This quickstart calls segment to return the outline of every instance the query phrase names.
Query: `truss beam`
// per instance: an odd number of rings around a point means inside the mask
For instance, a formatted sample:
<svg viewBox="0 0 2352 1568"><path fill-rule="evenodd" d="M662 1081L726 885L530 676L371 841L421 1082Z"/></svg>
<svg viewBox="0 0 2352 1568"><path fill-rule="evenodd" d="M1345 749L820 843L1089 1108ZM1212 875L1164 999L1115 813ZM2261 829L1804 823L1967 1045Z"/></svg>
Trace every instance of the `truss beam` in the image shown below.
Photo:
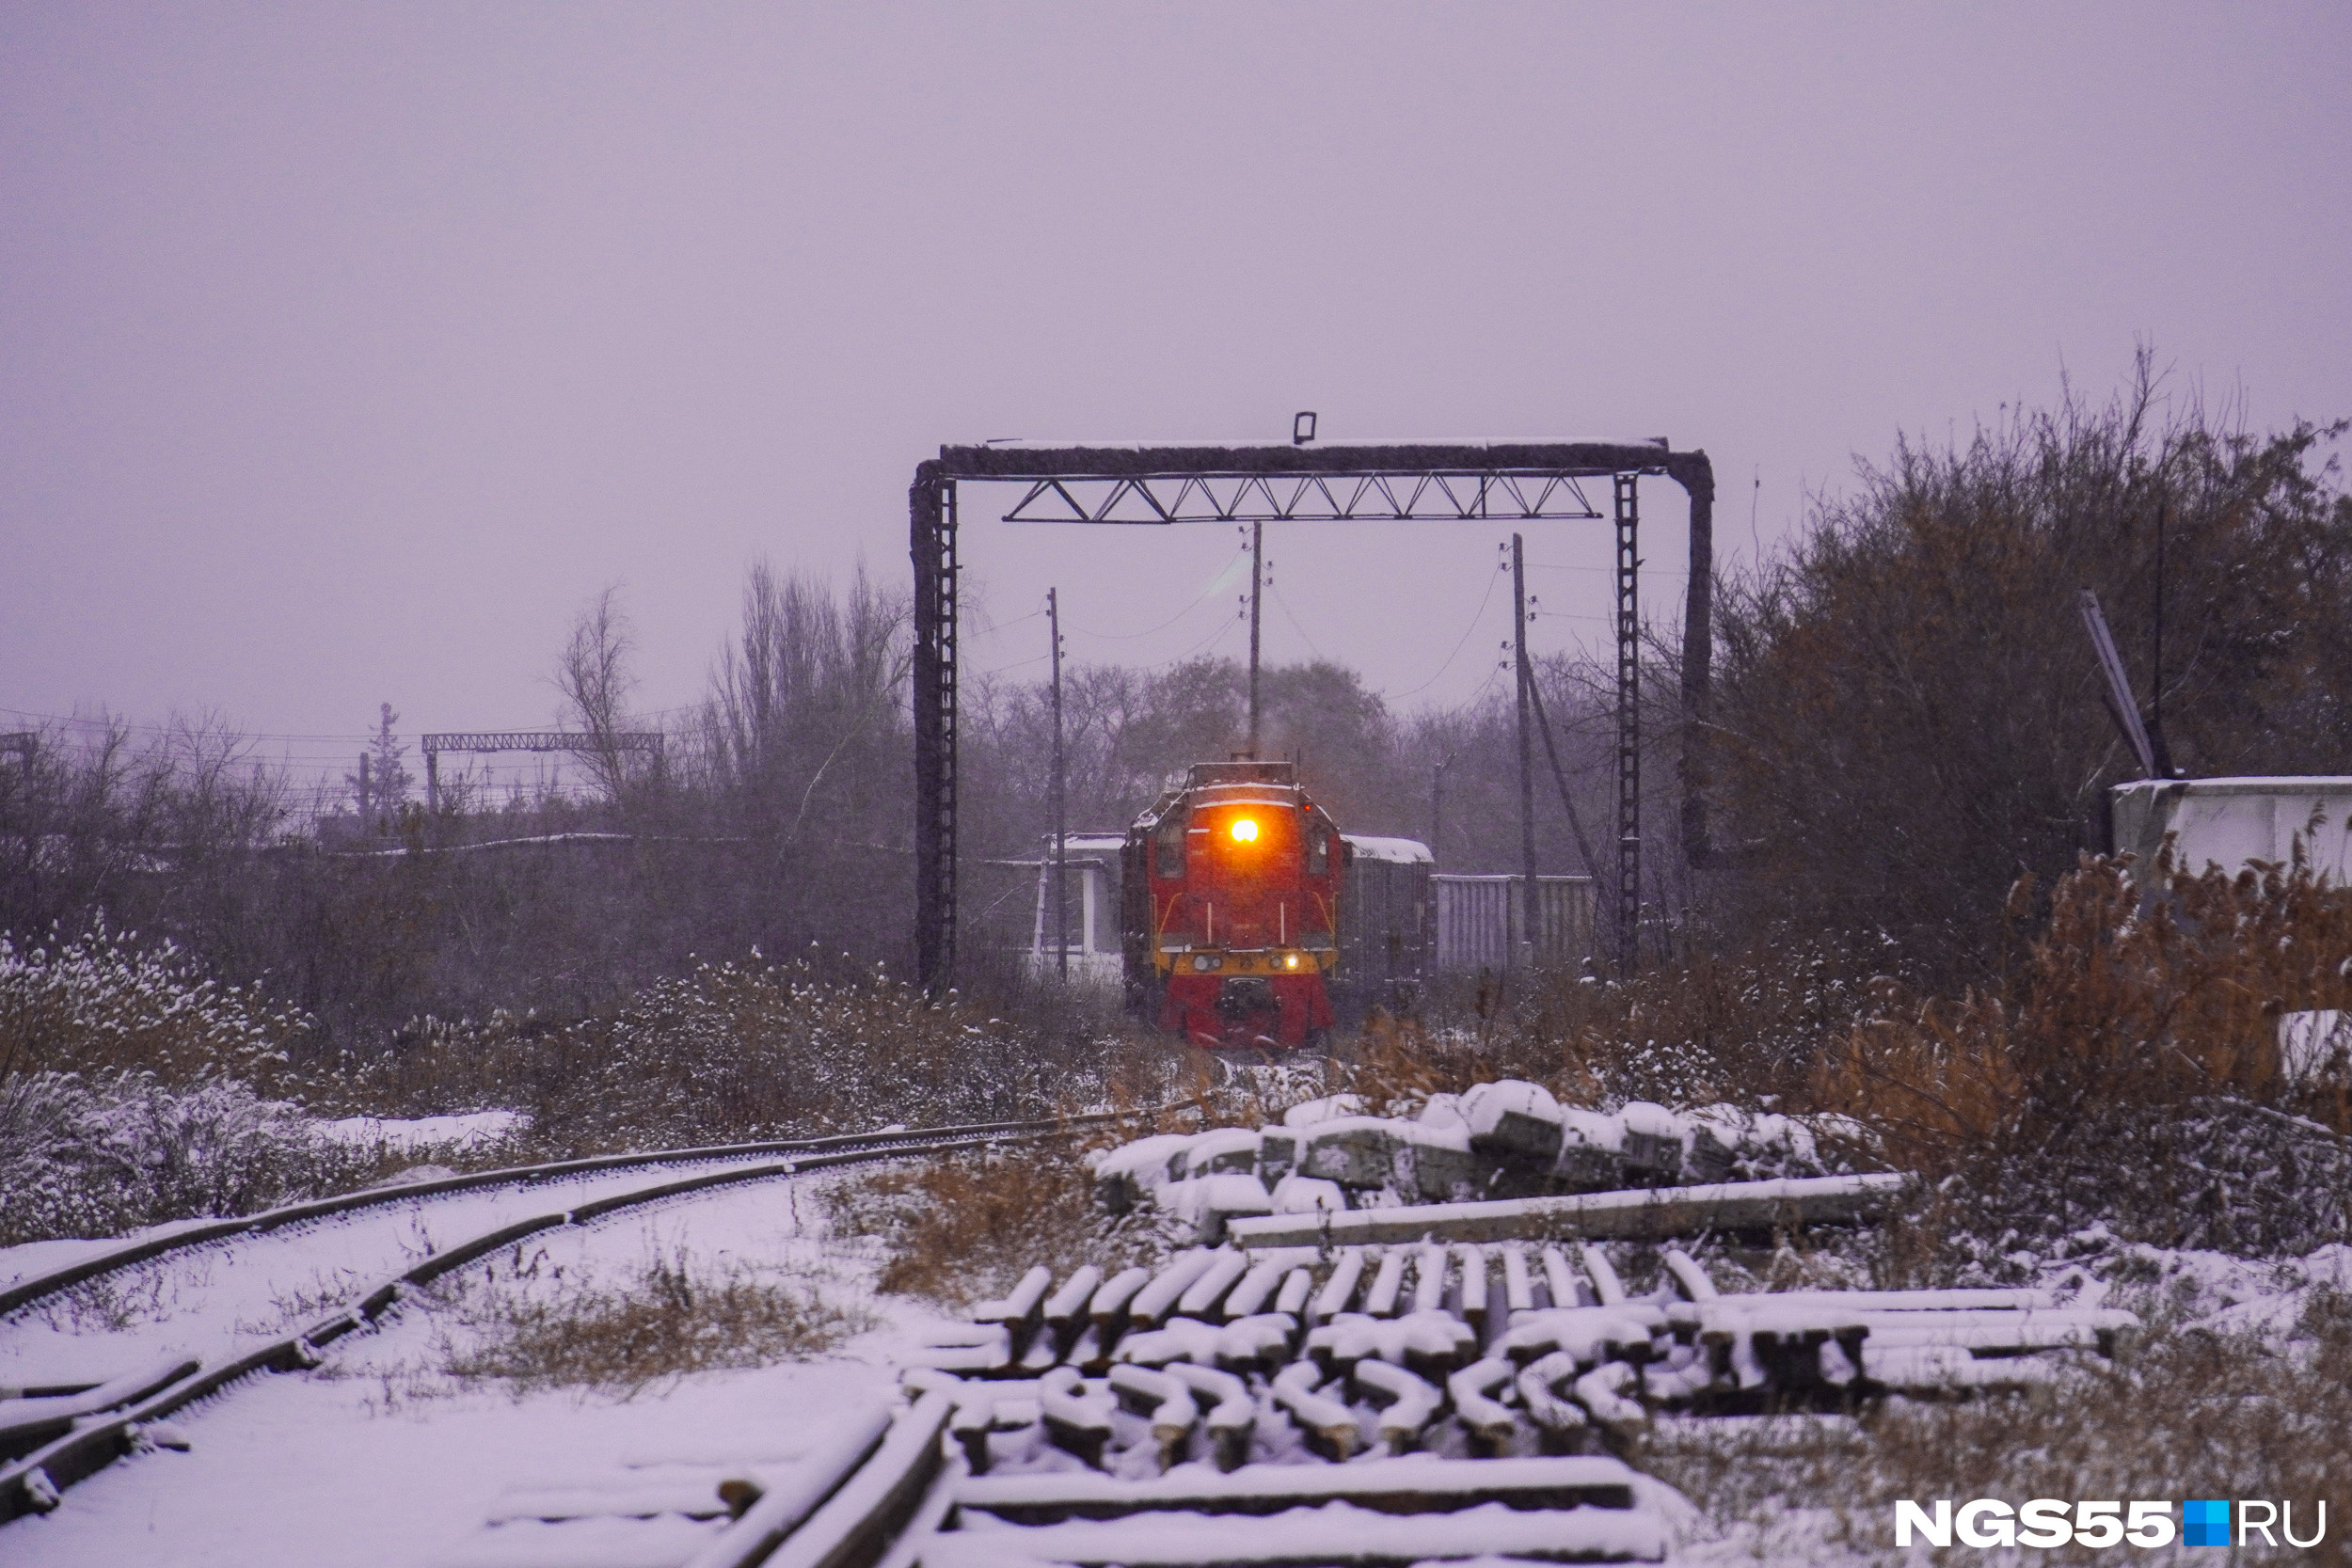
<svg viewBox="0 0 2352 1568"><path fill-rule="evenodd" d="M1208 474L1086 480L1058 478L1036 480L1003 518L1007 521L1163 524L1196 522L1478 520L1518 521L1600 519L1580 486L1580 475L1563 471L1426 470L1344 476Z"/></svg>
<svg viewBox="0 0 2352 1568"><path fill-rule="evenodd" d="M512 752L589 753L607 752L660 753L663 749L663 736L659 732L628 732L599 738L586 732L562 731L554 732L452 732L425 734L420 747L424 753Z"/></svg>

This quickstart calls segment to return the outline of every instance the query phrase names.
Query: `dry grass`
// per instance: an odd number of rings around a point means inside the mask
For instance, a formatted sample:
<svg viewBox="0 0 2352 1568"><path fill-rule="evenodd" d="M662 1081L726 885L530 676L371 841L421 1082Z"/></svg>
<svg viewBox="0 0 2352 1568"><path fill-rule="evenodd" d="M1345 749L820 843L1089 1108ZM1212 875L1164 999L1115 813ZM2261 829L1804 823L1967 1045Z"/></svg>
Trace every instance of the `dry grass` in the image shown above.
<svg viewBox="0 0 2352 1568"><path fill-rule="evenodd" d="M886 1171L833 1188L826 1196L832 1231L837 1237L866 1236L881 1243L884 1256L878 1290L916 1296L952 1309L1001 1294L1033 1266L1045 1263L1061 1278L1089 1261L1111 1271L1165 1257L1170 1246L1159 1217L1147 1212L1113 1219L1093 1199L1091 1176L1078 1148L1050 1146L963 1155L914 1167Z"/></svg>
<svg viewBox="0 0 2352 1568"><path fill-rule="evenodd" d="M1949 1164L1955 1149L1991 1143L2123 1095L2138 1105L2179 1104L2217 1093L2315 1114L2339 1132L2350 1132L2342 1070L2303 1085L2282 1080L2277 1022L2283 1010L2345 1006L2352 998L2352 896L2327 885L2305 865L2191 876L2162 863L2155 874L2165 895L2144 912L2126 861L2088 859L2056 887L2046 926L2001 984L1948 1001L1920 1001L1887 991L1887 1016L1864 1026L1816 1072L1815 1098L1825 1107L1852 1113L1883 1131L1896 1153L1923 1167ZM2010 896L2010 921L2022 921L2034 904L2032 879L2022 879Z"/></svg>
<svg viewBox="0 0 2352 1568"><path fill-rule="evenodd" d="M542 1257L472 1278L443 1298L442 1370L458 1383L501 1381L517 1396L545 1389L583 1388L628 1398L684 1374L809 1359L874 1324L869 1314L826 1301L810 1279L784 1279L738 1262L705 1268L681 1250L649 1256L614 1282L543 1272Z"/></svg>
<svg viewBox="0 0 2352 1568"><path fill-rule="evenodd" d="M399 1032L382 1057L344 1062L318 1075L317 1094L358 1107L399 1106L405 1116L501 1106L529 1114L532 1152L540 1157L856 1132L895 1121L916 1126L1045 1117L1071 1101L1101 1101L1123 1087L1135 1099L1153 1098L1169 1072L1170 1053L1119 1039L1085 1038L991 1013L957 996L936 1002L880 969L847 974L811 959L771 963L755 956L744 963L707 963L642 989L612 1011L566 1021L500 1012L481 1021L420 1021Z"/></svg>
<svg viewBox="0 0 2352 1568"><path fill-rule="evenodd" d="M2344 1522L2352 1513L2352 1481L2342 1466L2345 1433L2352 1430L2352 1300L2315 1291L2286 1350L2250 1336L2223 1337L2169 1326L2158 1313L2149 1332L2112 1365L2095 1362L2061 1388L1943 1402L1891 1401L1851 1420L1805 1417L1666 1423L1630 1457L1697 1502L1709 1530L1777 1560L1834 1560L1826 1545L1870 1562L1894 1560L1892 1524L1896 1499L2168 1498L2216 1497L2294 1500L2297 1532L2312 1530L2316 1501L2328 1502L2329 1542L2314 1552L2279 1551L2275 1560L2320 1564L2352 1562ZM2018 1561L2168 1561L2169 1552L2019 1551ZM1956 1547L1925 1560L1991 1563L2001 1557ZM2257 1545L2236 1561L2273 1560Z"/></svg>

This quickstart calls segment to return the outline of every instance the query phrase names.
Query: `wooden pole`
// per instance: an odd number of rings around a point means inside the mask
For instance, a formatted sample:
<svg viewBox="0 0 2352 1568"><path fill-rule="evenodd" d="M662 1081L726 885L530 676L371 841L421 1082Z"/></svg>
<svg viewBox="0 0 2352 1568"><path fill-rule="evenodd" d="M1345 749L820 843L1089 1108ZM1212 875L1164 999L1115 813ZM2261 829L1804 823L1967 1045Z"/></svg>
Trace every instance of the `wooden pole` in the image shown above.
<svg viewBox="0 0 2352 1568"><path fill-rule="evenodd" d="M1526 630L1527 620L1522 537L1516 532L1512 537L1512 563L1515 612L1515 655L1518 687L1518 734L1524 887L1522 960L1527 970L1533 971L1540 928L1540 911L1534 797L1532 701L1533 676L1528 656Z"/></svg>
<svg viewBox="0 0 2352 1568"><path fill-rule="evenodd" d="M1051 667L1053 734L1051 793L1054 893L1053 901L1057 976L1064 981L1068 979L1066 772L1061 671L1062 639L1058 629L1057 590L1049 587L1047 610L1051 641Z"/></svg>
<svg viewBox="0 0 2352 1568"><path fill-rule="evenodd" d="M1261 598L1263 583L1263 523L1252 523L1251 528L1252 580L1249 606L1248 719L1248 751L1253 761L1259 756L1261 736L1260 662L1261 638Z"/></svg>

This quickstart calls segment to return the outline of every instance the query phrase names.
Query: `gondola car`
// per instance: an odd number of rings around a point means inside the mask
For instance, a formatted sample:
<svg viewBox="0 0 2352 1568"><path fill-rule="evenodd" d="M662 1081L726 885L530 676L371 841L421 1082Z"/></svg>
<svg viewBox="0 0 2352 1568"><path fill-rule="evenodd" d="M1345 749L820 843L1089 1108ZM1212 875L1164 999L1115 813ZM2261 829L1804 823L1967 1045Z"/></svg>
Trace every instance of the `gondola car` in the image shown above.
<svg viewBox="0 0 2352 1568"><path fill-rule="evenodd" d="M1334 1022L1333 989L1380 987L1389 997L1421 972L1428 942L1427 850L1406 841L1370 841L1379 895L1367 899L1351 872L1357 851L1298 782L1291 762L1247 761L1199 765L1131 826L1121 856L1122 961L1129 1006L1168 1031L1198 1045L1303 1045Z"/></svg>

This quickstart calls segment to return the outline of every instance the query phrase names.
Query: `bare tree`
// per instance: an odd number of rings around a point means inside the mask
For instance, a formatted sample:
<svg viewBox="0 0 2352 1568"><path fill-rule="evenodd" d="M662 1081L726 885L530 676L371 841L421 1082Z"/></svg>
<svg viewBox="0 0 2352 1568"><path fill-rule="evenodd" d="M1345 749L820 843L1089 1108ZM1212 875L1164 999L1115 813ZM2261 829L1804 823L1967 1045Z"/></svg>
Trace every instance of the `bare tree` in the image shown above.
<svg viewBox="0 0 2352 1568"><path fill-rule="evenodd" d="M625 726L625 704L636 682L629 667L635 649L633 632L625 611L618 606L618 584L605 588L577 617L553 679L568 708L564 719L586 733L590 741L583 752L605 798L618 806L629 781L618 737Z"/></svg>

